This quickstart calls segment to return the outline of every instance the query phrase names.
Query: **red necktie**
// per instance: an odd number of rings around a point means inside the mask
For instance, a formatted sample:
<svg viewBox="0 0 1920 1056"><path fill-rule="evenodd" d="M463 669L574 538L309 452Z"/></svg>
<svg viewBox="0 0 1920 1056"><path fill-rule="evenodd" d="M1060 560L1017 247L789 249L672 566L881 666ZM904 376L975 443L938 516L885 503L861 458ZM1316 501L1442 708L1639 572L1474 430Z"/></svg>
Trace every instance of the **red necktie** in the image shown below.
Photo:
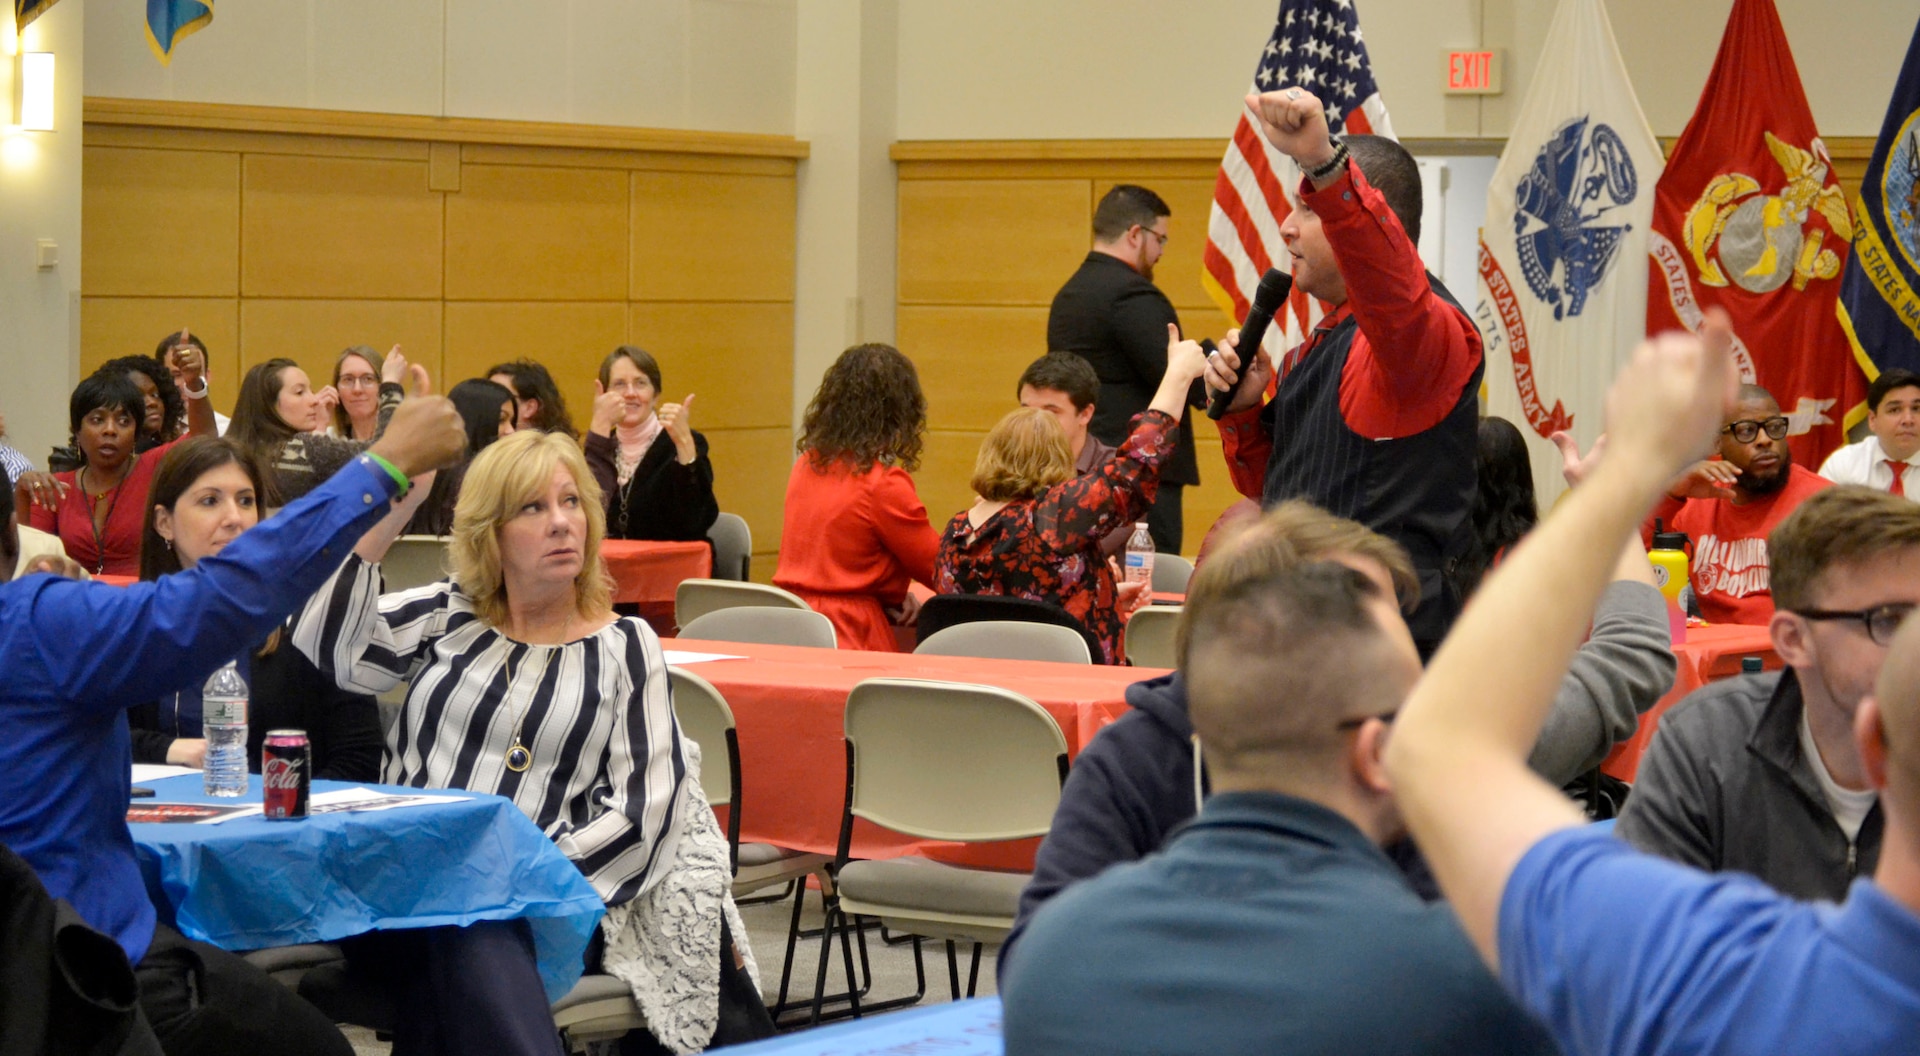
<svg viewBox="0 0 1920 1056"><path fill-rule="evenodd" d="M1892 481L1888 490L1890 494L1905 497L1904 482L1904 472L1907 468L1907 463L1887 459L1885 463L1889 468L1892 474Z"/></svg>

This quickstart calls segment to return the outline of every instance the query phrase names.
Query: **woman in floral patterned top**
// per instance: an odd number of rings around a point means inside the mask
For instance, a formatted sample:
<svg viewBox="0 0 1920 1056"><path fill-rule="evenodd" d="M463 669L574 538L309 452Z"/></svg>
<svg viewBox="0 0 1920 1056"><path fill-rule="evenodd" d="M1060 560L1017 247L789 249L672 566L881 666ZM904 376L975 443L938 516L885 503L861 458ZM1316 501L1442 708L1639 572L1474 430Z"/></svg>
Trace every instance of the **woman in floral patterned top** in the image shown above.
<svg viewBox="0 0 1920 1056"><path fill-rule="evenodd" d="M982 443L971 484L980 498L948 523L940 543L933 586L938 593L1014 596L1058 605L1079 620L1100 642L1102 663L1122 664L1121 635L1125 613L1146 595L1142 587L1121 587L1100 550L1101 538L1119 524L1141 518L1154 499L1161 468L1174 446L1191 383L1204 372L1205 356L1197 342L1182 341L1170 325L1167 369L1149 409L1133 419L1129 436L1099 470L1076 477L1065 433L1049 412L1036 409L1015 410L1000 421Z"/></svg>

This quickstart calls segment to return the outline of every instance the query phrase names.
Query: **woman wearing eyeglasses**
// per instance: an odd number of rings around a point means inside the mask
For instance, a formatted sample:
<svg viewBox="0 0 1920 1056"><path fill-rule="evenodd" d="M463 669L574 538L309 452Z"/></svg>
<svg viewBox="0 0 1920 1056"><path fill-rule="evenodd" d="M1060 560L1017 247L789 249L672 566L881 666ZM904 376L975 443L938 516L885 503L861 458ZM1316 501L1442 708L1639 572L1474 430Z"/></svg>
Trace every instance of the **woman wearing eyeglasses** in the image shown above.
<svg viewBox="0 0 1920 1056"><path fill-rule="evenodd" d="M1742 385L1736 404L1727 412L1718 439L1718 456L1696 464L1670 485L1669 492L1642 527L1643 543L1649 544L1658 520L1663 530L1684 532L1691 540L1690 582L1700 615L1710 623L1767 625L1774 610L1769 584L1767 537L1774 527L1808 497L1832 483L1795 463L1787 440L1792 426L1773 396L1761 385Z"/></svg>

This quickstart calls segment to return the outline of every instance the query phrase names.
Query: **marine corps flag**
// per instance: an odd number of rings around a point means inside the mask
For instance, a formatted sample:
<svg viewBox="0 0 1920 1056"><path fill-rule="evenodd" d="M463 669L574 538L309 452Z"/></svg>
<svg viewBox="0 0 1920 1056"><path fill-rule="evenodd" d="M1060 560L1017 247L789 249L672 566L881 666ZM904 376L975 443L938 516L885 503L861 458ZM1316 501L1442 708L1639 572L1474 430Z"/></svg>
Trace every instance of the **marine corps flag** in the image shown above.
<svg viewBox="0 0 1920 1056"><path fill-rule="evenodd" d="M1893 366L1920 372L1920 28L1918 24L1852 213L1855 225L1853 251L1842 279L1837 313L1858 363L1870 378Z"/></svg>
<svg viewBox="0 0 1920 1056"><path fill-rule="evenodd" d="M1556 430L1570 430L1585 449L1603 429L1603 402L1612 377L1643 336L1646 314L1646 247L1654 185L1661 171L1661 152L1632 91L1602 0L1560 0L1534 76L1490 185L1479 258L1480 302L1477 317L1484 338L1488 413L1509 418L1528 438L1537 494L1546 500L1563 489L1559 455L1546 438Z"/></svg>
<svg viewBox="0 0 1920 1056"><path fill-rule="evenodd" d="M1815 468L1844 440L1842 418L1863 399L1865 383L1834 313L1853 227L1825 145L1819 138L1773 0L1737 0L1702 96L1656 187L1647 321L1649 333L1679 327L1697 330L1705 307L1719 305L1731 315L1742 376L1771 390L1790 421L1789 443L1798 464Z"/></svg>

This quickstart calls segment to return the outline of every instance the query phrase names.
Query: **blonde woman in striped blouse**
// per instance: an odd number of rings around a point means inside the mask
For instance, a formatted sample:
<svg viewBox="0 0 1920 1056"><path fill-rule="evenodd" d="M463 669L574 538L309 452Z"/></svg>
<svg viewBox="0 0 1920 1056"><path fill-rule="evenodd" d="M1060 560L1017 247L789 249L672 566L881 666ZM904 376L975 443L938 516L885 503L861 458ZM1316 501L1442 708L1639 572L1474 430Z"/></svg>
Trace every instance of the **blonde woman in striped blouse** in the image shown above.
<svg viewBox="0 0 1920 1056"><path fill-rule="evenodd" d="M657 637L639 618L615 618L599 549L605 530L602 498L578 446L562 436L525 430L490 445L470 464L455 508L450 580L382 597L379 561L412 512L406 502L373 531L298 618L293 642L343 687L376 694L410 680L402 715L388 735L383 779L395 785L476 790L511 798L573 861L610 906L588 964L629 981L657 1039L670 1051L685 1052L771 1032L731 897L727 848L697 782L697 750L681 736L672 709L667 671ZM737 990L752 998L745 1010L725 1007Z"/></svg>

